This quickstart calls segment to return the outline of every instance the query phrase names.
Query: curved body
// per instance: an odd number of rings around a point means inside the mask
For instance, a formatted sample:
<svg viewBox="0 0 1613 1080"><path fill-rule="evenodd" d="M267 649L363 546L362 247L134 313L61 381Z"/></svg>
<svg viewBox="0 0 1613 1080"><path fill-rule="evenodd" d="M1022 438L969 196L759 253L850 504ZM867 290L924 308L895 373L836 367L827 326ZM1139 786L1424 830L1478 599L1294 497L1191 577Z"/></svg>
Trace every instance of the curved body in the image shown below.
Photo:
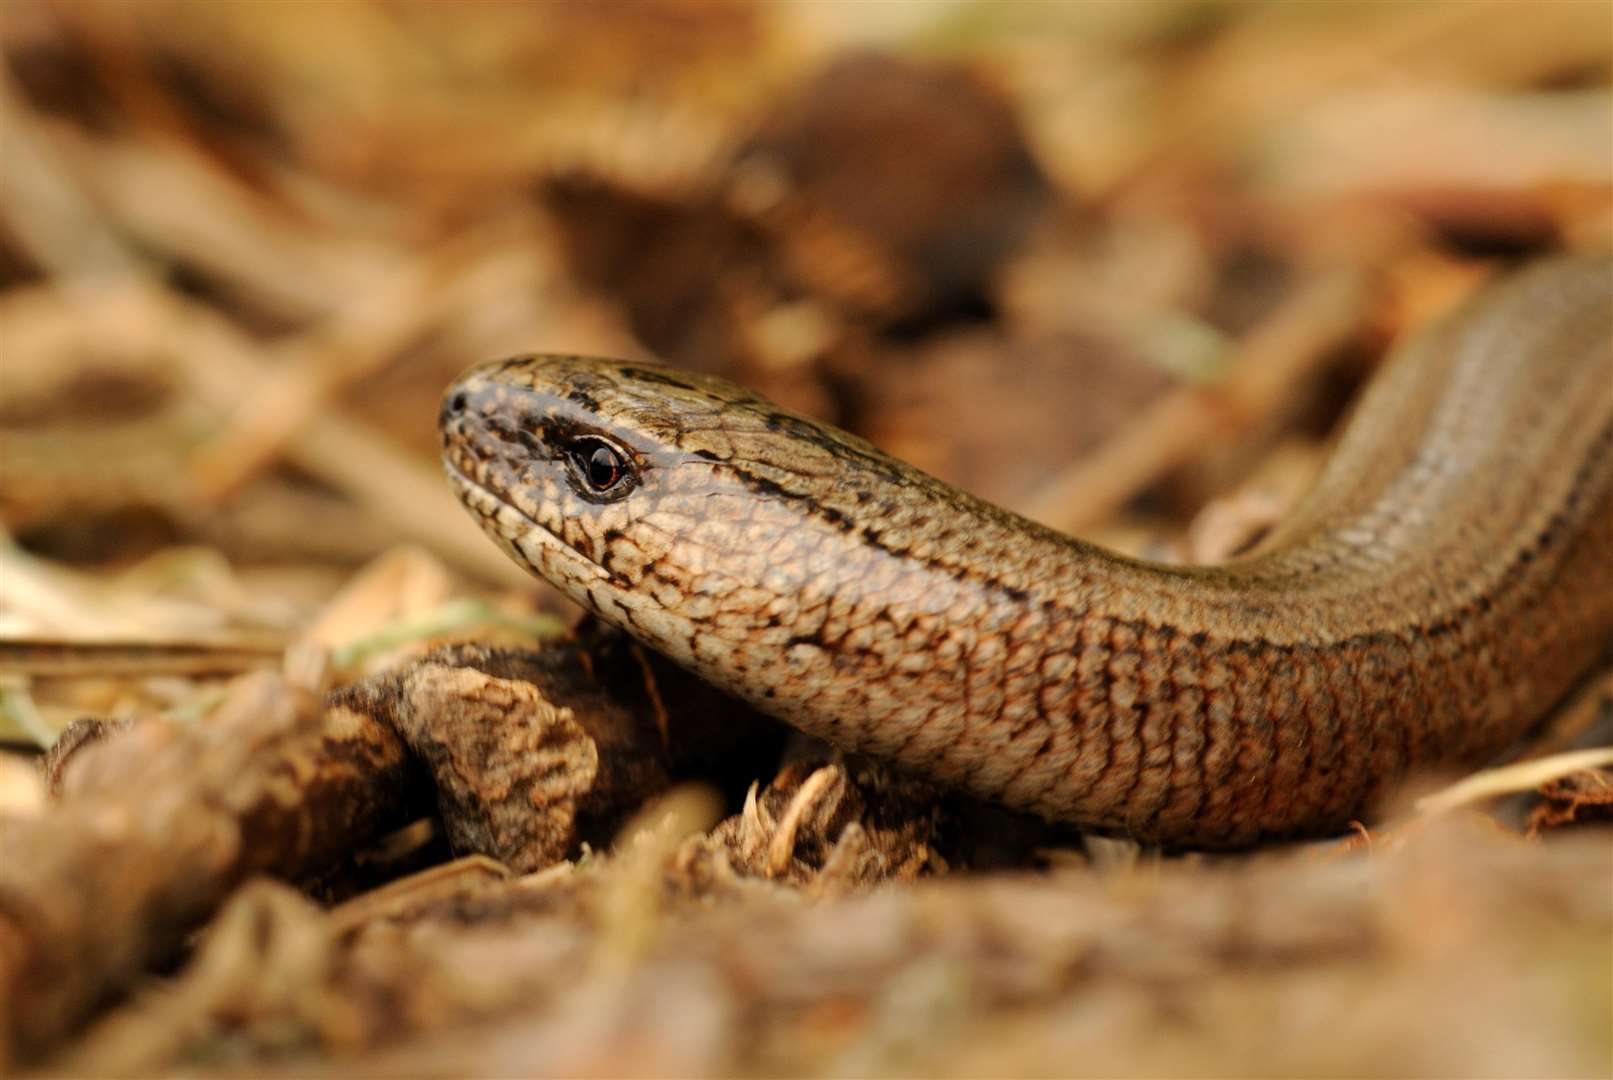
<svg viewBox="0 0 1613 1080"><path fill-rule="evenodd" d="M730 383L659 368L586 358L526 357L475 368L448 390L442 419L448 474L467 505L508 553L607 620L764 711L842 747L876 755L982 798L1065 822L1175 846L1224 847L1342 830L1409 770L1476 764L1507 747L1558 702L1613 641L1613 259L1546 262L1511 278L1397 351L1364 394L1314 490L1283 527L1240 561L1198 569L1124 559L984 503L830 428L782 411Z"/></svg>

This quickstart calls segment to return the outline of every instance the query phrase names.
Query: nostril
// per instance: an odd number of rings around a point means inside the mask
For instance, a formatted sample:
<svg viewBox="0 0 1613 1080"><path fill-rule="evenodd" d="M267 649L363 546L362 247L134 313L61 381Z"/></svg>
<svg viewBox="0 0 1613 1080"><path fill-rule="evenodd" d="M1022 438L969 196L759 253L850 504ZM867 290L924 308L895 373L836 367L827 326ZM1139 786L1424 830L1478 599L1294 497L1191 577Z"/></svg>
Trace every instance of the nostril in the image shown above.
<svg viewBox="0 0 1613 1080"><path fill-rule="evenodd" d="M443 400L438 419L439 427L446 429L449 423L462 417L468 403L468 397L464 390L459 390Z"/></svg>

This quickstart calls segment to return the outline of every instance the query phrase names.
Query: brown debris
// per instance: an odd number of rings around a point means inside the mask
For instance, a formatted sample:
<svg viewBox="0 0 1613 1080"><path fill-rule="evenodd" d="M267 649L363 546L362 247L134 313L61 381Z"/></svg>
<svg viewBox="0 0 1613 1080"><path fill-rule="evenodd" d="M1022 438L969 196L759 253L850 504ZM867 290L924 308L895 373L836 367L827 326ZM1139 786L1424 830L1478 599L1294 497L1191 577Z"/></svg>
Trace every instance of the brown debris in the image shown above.
<svg viewBox="0 0 1613 1080"><path fill-rule="evenodd" d="M667 783L664 774L636 776L623 795L595 788L600 769L600 746L568 708L557 708L542 698L533 683L490 678L470 668L428 668L412 673L403 694L409 706L398 714L400 731L437 778L439 811L455 851L486 852L520 872L542 868L563 857L576 844L579 804L592 794L595 801L634 803ZM628 761L610 757L621 771L632 771Z"/></svg>
<svg viewBox="0 0 1613 1080"><path fill-rule="evenodd" d="M851 324L880 327L941 322L987 308L996 272L1045 209L1051 194L1001 94L965 68L912 62L870 54L837 61L776 105L721 173L704 188L673 199L592 170L546 177L539 191L560 226L573 271L625 304L635 330L659 357L689 367L742 376L784 403L819 415L834 411L812 376L813 363L856 344ZM919 146L927 159L924 170L910 168Z"/></svg>
<svg viewBox="0 0 1613 1080"><path fill-rule="evenodd" d="M519 879L460 872L434 882L435 902L377 908L369 919L324 916L279 886L254 885L237 895L176 983L107 1018L59 1066L66 1071L139 1073L233 1062L253 1075L619 1074L638 1062L704 1074L1113 1075L1130 1062L1149 1075L1237 1075L1257 1050L1278 1072L1511 1074L1594 1075L1605 1068L1605 953L1594 946L1613 934L1609 895L1583 883L1610 868L1605 844L1568 842L1543 849L1457 827L1414 836L1391 855L1331 860L1270 858L1243 865L1142 864L1104 877L1073 869L1046 876L958 877L804 903L791 889L769 884L714 898L656 886L632 856L585 871L564 867ZM1563 975L1590 991L1576 1006L1555 987ZM1463 992L1477 980L1490 989L1475 998ZM639 900L622 909L624 888Z"/></svg>
<svg viewBox="0 0 1613 1080"><path fill-rule="evenodd" d="M401 816L409 798L403 747L394 734L346 707L322 708L269 673L243 677L208 723L193 728L151 718L77 750L53 771L52 784L63 800L50 815L8 822L0 837L0 1060L32 1057L72 1027L110 993L127 986L147 965L170 957L186 932L205 919L235 885L254 873L271 872L293 878L318 869Z"/></svg>
<svg viewBox="0 0 1613 1080"><path fill-rule="evenodd" d="M788 883L815 897L835 896L889 882L907 882L955 872L1041 863L1053 845L1069 838L1036 820L1002 811L946 792L862 756L842 754L802 738L798 753L764 787L750 786L741 810L678 849L675 875L693 894L732 892L748 879Z"/></svg>
<svg viewBox="0 0 1613 1080"><path fill-rule="evenodd" d="M442 651L386 680L383 689L360 685L337 698L392 725L435 776L439 810L454 850L487 854L521 872L540 869L568 856L582 839L614 828L625 814L668 787L667 756L652 720L625 708L589 677L577 649L551 648L535 655L496 653L472 647Z"/></svg>
<svg viewBox="0 0 1613 1080"><path fill-rule="evenodd" d="M161 994L150 995L93 1026L80 1041L51 1063L57 1075L131 1075L158 1067L184 1050L195 1033L246 1021L267 1035L277 1026L320 1029L330 1043L340 1044L342 1030L355 1025L356 1002L329 991L310 993L309 980L330 967L334 958L331 922L301 894L279 883L256 879L236 891L207 928L186 971Z"/></svg>
<svg viewBox="0 0 1613 1080"><path fill-rule="evenodd" d="M1571 825L1613 824L1613 771L1606 769L1585 769L1550 781L1540 787L1538 793L1542 801L1530 814L1527 827L1530 835Z"/></svg>
<svg viewBox="0 0 1613 1080"><path fill-rule="evenodd" d="M440 817L454 851L489 855L519 872L536 871L574 854L582 842L605 843L634 811L669 788L675 775L700 775L718 762L741 763L777 744L777 726L615 634L586 631L580 640L553 643L536 652L454 645L336 692L331 705L352 710L396 731L434 778Z"/></svg>
<svg viewBox="0 0 1613 1080"><path fill-rule="evenodd" d="M975 71L869 53L841 57L775 107L737 157L733 198L775 235L783 268L804 290L881 321L915 321L983 302L995 269L1024 237L1049 200L1050 190L1005 99ZM870 266L871 273L857 274L857 262Z"/></svg>
<svg viewBox="0 0 1613 1080"><path fill-rule="evenodd" d="M932 789L861 761L853 765L842 760L820 765L800 761L784 768L759 795L753 787L741 813L724 821L695 847L679 853L685 867L694 859L720 858L728 870L750 876L811 886L814 893L827 894L886 880L911 881L925 874L945 873L949 866L942 850L948 810Z"/></svg>

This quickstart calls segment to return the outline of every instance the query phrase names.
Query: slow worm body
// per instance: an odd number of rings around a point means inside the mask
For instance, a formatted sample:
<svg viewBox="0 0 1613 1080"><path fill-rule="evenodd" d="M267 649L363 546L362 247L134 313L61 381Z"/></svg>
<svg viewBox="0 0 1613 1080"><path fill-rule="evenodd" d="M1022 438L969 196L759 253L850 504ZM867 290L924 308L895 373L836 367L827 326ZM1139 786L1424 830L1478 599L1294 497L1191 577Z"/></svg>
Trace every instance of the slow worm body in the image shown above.
<svg viewBox="0 0 1613 1080"><path fill-rule="evenodd" d="M475 367L447 391L441 418L448 475L465 503L510 556L607 620L764 711L842 747L881 756L946 785L1046 818L1174 846L1225 847L1342 830L1409 771L1481 763L1528 732L1613 642L1613 259L1562 259L1517 274L1397 350L1364 393L1312 493L1259 548L1227 566L1177 567L1131 560L1057 533L960 492L853 437L782 410L730 383L648 365L537 355Z"/></svg>

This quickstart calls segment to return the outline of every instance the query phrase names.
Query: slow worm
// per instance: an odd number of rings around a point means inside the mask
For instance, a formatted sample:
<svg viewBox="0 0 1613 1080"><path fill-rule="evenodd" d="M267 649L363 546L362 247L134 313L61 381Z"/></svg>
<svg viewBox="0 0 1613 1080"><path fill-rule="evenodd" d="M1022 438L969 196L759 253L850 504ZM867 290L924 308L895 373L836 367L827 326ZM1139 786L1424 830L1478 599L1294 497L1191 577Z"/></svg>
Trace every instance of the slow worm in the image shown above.
<svg viewBox="0 0 1613 1080"><path fill-rule="evenodd" d="M1257 549L1225 566L1177 567L1124 558L1003 511L884 455L862 440L785 411L731 383L653 366L578 357L528 356L475 367L446 392L441 419L448 475L463 501L509 555L609 622L771 715L845 748L878 756L972 795L1058 821L1174 846L1220 848L1342 830L1409 772L1482 763L1524 736L1604 653L1613 637L1613 258L1543 262L1504 281L1398 349L1362 395L1313 491Z"/></svg>

